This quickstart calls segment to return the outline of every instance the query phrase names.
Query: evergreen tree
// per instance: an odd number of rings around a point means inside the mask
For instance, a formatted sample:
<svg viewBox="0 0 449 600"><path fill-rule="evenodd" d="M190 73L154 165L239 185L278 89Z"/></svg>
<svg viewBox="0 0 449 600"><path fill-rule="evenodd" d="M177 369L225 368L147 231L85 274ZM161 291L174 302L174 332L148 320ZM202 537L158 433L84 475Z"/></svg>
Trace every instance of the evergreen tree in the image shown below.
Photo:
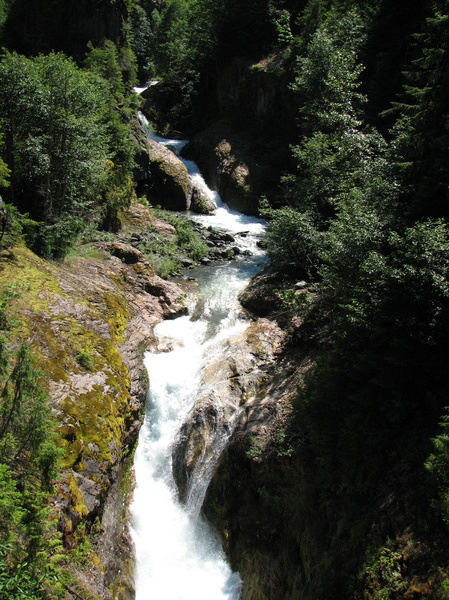
<svg viewBox="0 0 449 600"><path fill-rule="evenodd" d="M415 38L419 52L407 74L407 82L404 101L395 103L395 110L401 113L395 128L394 150L397 154L396 163L403 183L402 190L402 202L407 208L409 218L449 216L449 172L447 168L449 160L449 124L448 120L449 108L449 3L445 0L434 1L433 14L426 19L425 30Z"/></svg>

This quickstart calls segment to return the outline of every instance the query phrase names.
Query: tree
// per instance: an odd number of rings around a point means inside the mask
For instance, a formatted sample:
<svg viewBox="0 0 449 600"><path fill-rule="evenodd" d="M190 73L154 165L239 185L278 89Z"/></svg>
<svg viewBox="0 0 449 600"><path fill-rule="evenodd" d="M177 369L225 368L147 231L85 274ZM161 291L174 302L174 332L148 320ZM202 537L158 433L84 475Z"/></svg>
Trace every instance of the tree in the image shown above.
<svg viewBox="0 0 449 600"><path fill-rule="evenodd" d="M10 170L5 162L0 158L0 188L3 187L8 187L9 185L9 180ZM1 151L3 144L3 137L1 133L0 134L0 151Z"/></svg>
<svg viewBox="0 0 449 600"><path fill-rule="evenodd" d="M291 277L304 276L311 280L317 280L320 264L320 256L324 248L325 241L325 234L316 229L313 218L310 214L300 212L290 207L285 207L275 210L266 208L262 214L269 219L269 223L267 235L267 252L272 264L282 270L287 269Z"/></svg>
<svg viewBox="0 0 449 600"><path fill-rule="evenodd" d="M56 446L53 421L43 383L42 374L36 366L36 360L26 342L21 342L17 350L16 324L10 317L9 310L11 302L18 292L14 287L7 287L0 295L0 396L0 597L46 598L45 581L52 570L48 555L52 553L47 537L49 522L48 495L53 492L52 481L56 474L56 466L60 451Z"/></svg>
<svg viewBox="0 0 449 600"><path fill-rule="evenodd" d="M144 6L138 4L133 7L131 14L131 45L137 60L139 72L139 80L143 82L147 81L154 76L154 65L152 61L152 57L154 40L154 30L157 25L159 17L159 12L153 2L146 2Z"/></svg>
<svg viewBox="0 0 449 600"><path fill-rule="evenodd" d="M408 217L414 219L422 217L449 217L449 177L447 167L449 159L449 125L448 121L449 99L448 71L449 51L449 8L446 0L436 0L432 13L427 19L423 32L415 36L418 54L408 70L403 101L394 103L394 110L400 114L395 127L393 147L396 154L396 165L402 181L402 201L408 208Z"/></svg>
<svg viewBox="0 0 449 600"><path fill-rule="evenodd" d="M385 145L381 137L374 132L364 130L360 117L365 98L358 90L362 66L357 60L357 52L363 38L361 21L356 12L350 11L338 21L332 12L311 38L305 56L297 59L297 76L292 87L298 95L300 129L303 135L302 141L291 150L297 167L296 172L283 177L283 192L288 202L299 209L314 212L317 218L326 220L333 216L339 197L354 187L366 187L368 181L379 175L378 169L383 167L381 157L385 150Z"/></svg>
<svg viewBox="0 0 449 600"><path fill-rule="evenodd" d="M124 89L118 71L108 84L96 73L78 68L73 61L60 54L52 54L29 59L13 53L6 53L0 64L0 123L5 134L6 159L11 169L11 186L6 198L40 223L32 247L45 256L62 257L87 222L97 222L104 218L107 207L101 208L111 177L115 183L127 189L133 154L127 128L114 108L110 89L123 100ZM122 178L115 180L118 170Z"/></svg>

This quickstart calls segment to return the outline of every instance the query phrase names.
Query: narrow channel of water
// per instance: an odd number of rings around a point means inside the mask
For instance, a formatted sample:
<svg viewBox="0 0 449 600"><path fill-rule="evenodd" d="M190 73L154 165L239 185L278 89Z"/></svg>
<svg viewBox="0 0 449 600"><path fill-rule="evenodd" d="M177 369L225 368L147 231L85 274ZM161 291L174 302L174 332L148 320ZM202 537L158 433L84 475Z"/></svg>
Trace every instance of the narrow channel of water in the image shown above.
<svg viewBox="0 0 449 600"><path fill-rule="evenodd" d="M131 509L132 519L131 528L136 551L136 600L239 600L241 588L239 573L233 573L227 563L219 541L212 529L199 513L208 481L200 481L191 485L186 506L180 503L172 473L171 457L173 444L180 428L197 397L202 369L215 357L219 356L223 342L231 336L244 330L247 326L237 299L238 294L263 264L264 256L256 243L264 231L264 223L258 219L242 215L227 208L216 193L208 189L194 163L185 161L190 173L215 201L217 208L216 215L191 217L206 225L210 224L235 234L241 249L248 251L235 261L200 267L191 272L198 281L198 290L192 298L189 315L160 323L155 330L159 343L157 348L146 355L145 362L149 373L150 387L145 420L140 433L135 459L136 488ZM156 140L178 150L183 142L158 138ZM227 439L216 439L216 460L226 443ZM214 468L213 464L206 469L194 469L204 478L204 473Z"/></svg>

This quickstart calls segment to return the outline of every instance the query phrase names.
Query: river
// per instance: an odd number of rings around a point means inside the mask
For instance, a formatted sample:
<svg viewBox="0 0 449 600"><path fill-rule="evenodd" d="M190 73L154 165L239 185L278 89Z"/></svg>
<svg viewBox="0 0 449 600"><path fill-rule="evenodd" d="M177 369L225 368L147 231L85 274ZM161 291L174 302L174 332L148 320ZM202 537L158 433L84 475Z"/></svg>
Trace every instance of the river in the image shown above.
<svg viewBox="0 0 449 600"><path fill-rule="evenodd" d="M226 561L220 542L212 528L200 513L207 487L220 454L226 445L227 438L214 439L213 459L194 470L186 504L180 503L172 472L171 454L176 437L198 395L201 373L207 364L219 355L223 343L233 335L243 331L248 325L237 299L239 293L262 267L265 258L257 243L264 231L264 221L229 210L218 194L208 189L193 161L184 161L192 178L207 192L217 206L215 215L206 216L192 215L192 219L237 235L236 240L242 251L237 260L198 267L188 273L197 280L197 288L189 299L189 315L157 324L155 331L159 345L145 357L150 383L145 419L141 429L134 464L136 484L131 510L131 530L136 552L136 571L135 578L136 600L239 600L242 584L239 574L232 571ZM149 135L178 153L185 142L158 138L149 131ZM233 432L229 426L227 436Z"/></svg>

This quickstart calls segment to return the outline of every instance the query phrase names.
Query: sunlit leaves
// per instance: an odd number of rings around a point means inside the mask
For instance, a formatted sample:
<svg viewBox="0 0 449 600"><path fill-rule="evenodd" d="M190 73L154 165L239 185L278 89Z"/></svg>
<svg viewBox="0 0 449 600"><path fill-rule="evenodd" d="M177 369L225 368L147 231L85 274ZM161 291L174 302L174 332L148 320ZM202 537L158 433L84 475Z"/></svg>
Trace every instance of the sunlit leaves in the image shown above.
<svg viewBox="0 0 449 600"><path fill-rule="evenodd" d="M287 266L292 274L304 274L309 278L314 279L319 269L319 256L325 242L325 235L317 229L310 214L299 212L291 207L284 207L277 210L268 210L264 214L270 218L267 239L267 251L272 263L276 265Z"/></svg>
<svg viewBox="0 0 449 600"><path fill-rule="evenodd" d="M0 63L0 123L5 134L5 158L11 170L11 187L7 198L42 223L33 247L41 253L50 256L63 256L86 220L97 221L103 216L98 208L111 173L108 166L110 157L127 172L131 168L133 155L128 132L113 109L112 92L123 99L124 88L119 75L108 84L96 73L78 68L73 61L61 54L52 54L31 59L8 52ZM111 53L109 47L91 58L92 69L95 57L96 71L110 71L107 60ZM115 53L113 63L118 69Z"/></svg>

